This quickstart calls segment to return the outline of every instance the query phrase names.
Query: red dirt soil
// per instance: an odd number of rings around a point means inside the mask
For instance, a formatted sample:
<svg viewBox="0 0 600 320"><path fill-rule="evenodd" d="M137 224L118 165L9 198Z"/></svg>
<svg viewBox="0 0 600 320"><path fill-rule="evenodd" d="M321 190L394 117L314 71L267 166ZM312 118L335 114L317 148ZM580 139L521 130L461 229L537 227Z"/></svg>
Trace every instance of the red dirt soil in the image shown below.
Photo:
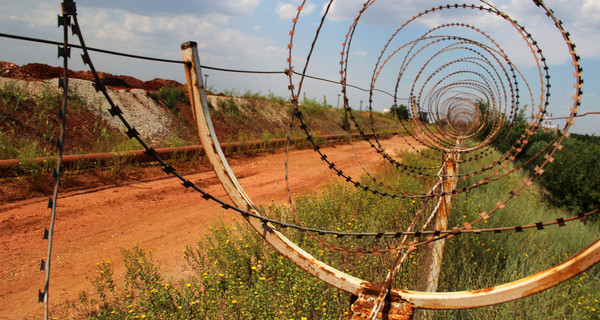
<svg viewBox="0 0 600 320"><path fill-rule="evenodd" d="M52 67L45 64L36 63L32 63L20 66L10 62L0 61L0 77L13 78L27 80L46 80L63 77L63 67ZM118 75L114 75L109 73L99 72L99 76L104 84L111 87L122 89L130 89L134 88L143 89L147 91L155 91L165 86L170 87L182 86L182 84L173 80L159 79L155 79L148 81L143 81L130 76ZM73 78L93 81L94 77L90 71L76 71L68 70L68 77Z"/></svg>
<svg viewBox="0 0 600 320"><path fill-rule="evenodd" d="M96 264L108 258L115 269L115 279L119 279L124 271L120 248L130 249L137 245L145 249L151 249L166 278L181 279L193 271L184 269L182 252L186 245L195 243L215 220L233 221L240 218L214 203L206 201L190 189L183 188L179 180L167 176L150 180L129 182L122 185L101 187L89 185L87 189L63 192L59 195L53 245L50 290L51 305L56 305L68 299L77 299L78 292L94 290L89 280L97 274ZM44 282L44 272L40 271L40 259L46 257L48 242L41 237L50 220L47 197L37 197L29 199L0 204L1 219L0 230L0 319L21 319L26 316L42 318L44 306L36 301ZM232 167L246 191L256 204L272 202L283 203L288 200L284 176L285 152L253 158L234 161ZM290 152L290 179L292 192L300 192L320 186L335 176L312 150L299 150ZM329 160L333 161L346 173L357 179L364 172L354 157L350 144L324 148ZM188 179L197 183L206 191L229 202L213 171L206 170L187 175ZM375 153L366 142L356 142L356 151L364 165L371 169L382 165L381 156ZM394 150L409 148L403 137L394 137L382 142L391 155Z"/></svg>

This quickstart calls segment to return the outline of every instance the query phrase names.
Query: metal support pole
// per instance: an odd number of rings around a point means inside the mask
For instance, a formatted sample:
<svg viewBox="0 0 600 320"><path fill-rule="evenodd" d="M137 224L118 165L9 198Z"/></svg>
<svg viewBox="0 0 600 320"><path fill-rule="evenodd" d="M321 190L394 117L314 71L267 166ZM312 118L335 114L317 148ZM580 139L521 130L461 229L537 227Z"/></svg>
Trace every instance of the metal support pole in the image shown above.
<svg viewBox="0 0 600 320"><path fill-rule="evenodd" d="M253 218L243 214L250 224L272 247L305 271L325 282L360 298L352 305L354 309L373 310L373 304L368 301L360 300L361 296L367 298L381 293L381 285L365 281L336 269L318 260L288 239L265 220L260 219L260 213L242 188L226 160L214 133L205 97L196 43L190 42L182 44L183 59L186 64L186 72L191 101L195 110L200 138L204 146L205 152L222 184L236 207L258 216ZM489 288L458 292L422 292L390 288L388 296L391 303L390 311L407 311L403 314L410 317L411 308L436 309L460 309L491 305L518 299L544 290L576 275L600 261L600 239L593 244L568 260L554 267L523 279ZM223 202L222 206L227 209L233 206ZM389 314L393 313L383 308L383 312ZM449 178L454 176L447 173L444 175ZM456 178L448 183L456 184ZM452 192L444 191L450 196ZM453 156L454 163L458 160Z"/></svg>
<svg viewBox="0 0 600 320"><path fill-rule="evenodd" d="M186 64L185 68L191 102L196 114L196 121L200 139L204 148L206 156L209 160L222 185L236 207L256 215L260 215L260 213L242 187L228 164L215 134L210 117L202 82L202 76L196 42L187 42L181 45L183 60ZM305 271L325 282L347 292L357 295L362 291L365 282L357 278L342 272L318 260L288 239L269 224L255 218L245 217L250 225L275 249Z"/></svg>
<svg viewBox="0 0 600 320"><path fill-rule="evenodd" d="M53 196L49 200L48 206L51 210L50 224L49 229L45 230L43 238L48 240L48 248L46 262L42 258L40 269L45 272L45 276L44 291L38 293L38 301L44 303L44 320L49 319L50 307L50 298L49 294L50 284L50 274L54 230L57 206L58 195L60 184L60 178L62 170L62 159L64 152L64 146L66 125L66 121L68 98L68 60L70 57L70 49L68 41L69 27L71 27L71 17L76 14L76 3L72 0L66 0L61 3L62 15L58 17L58 26L63 28L63 46L58 46L58 56L63 58L63 77L59 79L59 85L62 89L62 104L59 110L59 119L61 123L61 127L59 137L57 144L59 154L57 163L53 175L55 179L55 183Z"/></svg>
<svg viewBox="0 0 600 320"><path fill-rule="evenodd" d="M452 198L452 192L456 185L456 167L455 154L451 153L445 154L444 167L444 171L442 181L442 190L446 194L440 206L434 229L438 231L446 231L448 226L449 213L451 208ZM438 286L439 274L441 270L441 265L443 257L443 251L445 243L445 239L442 239L433 243L432 252L432 260L427 280L426 292L436 292Z"/></svg>
<svg viewBox="0 0 600 320"><path fill-rule="evenodd" d="M452 200L452 191L455 190L457 182L457 162L458 154L451 152L443 154L442 187L442 191L446 193L441 202L434 225L434 229L438 231L446 231L448 228L448 223ZM445 238L435 242L427 248L424 272L422 283L418 290L422 290L426 292L436 292L438 287L439 279L443 257L443 252L445 244ZM430 310L421 310L415 313L414 320L431 318L432 315ZM460 139L456 145L460 147Z"/></svg>

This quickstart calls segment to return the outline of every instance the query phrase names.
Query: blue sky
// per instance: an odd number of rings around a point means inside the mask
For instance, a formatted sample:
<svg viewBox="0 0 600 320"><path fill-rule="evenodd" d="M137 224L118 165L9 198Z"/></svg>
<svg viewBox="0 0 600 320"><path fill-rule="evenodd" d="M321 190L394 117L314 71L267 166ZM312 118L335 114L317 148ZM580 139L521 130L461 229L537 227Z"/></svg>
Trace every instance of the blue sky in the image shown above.
<svg viewBox="0 0 600 320"><path fill-rule="evenodd" d="M163 1L133 0L81 0L77 2L79 20L87 44L94 47L162 58L181 59L180 44L190 40L198 42L201 64L218 67L251 70L283 70L287 65L289 34L299 1L293 0L185 0ZM391 35L405 21L423 10L450 3L446 1L398 0L378 0L365 12L355 33L349 55L348 82L368 89L378 57ZM498 0L490 2L523 25L540 44L551 70L551 97L549 110L555 117L567 115L572 104L573 78L568 52L557 30L530 0ZM546 5L553 9L570 33L583 60L584 94L581 112L599 111L597 94L600 84L596 76L600 67L600 0L545 0ZM392 47L415 39L431 28L444 23L455 22L468 23L486 32L502 46L513 63L521 70L534 92L533 96L539 99L539 78L532 57L520 36L503 20L471 10L451 10L449 15L430 14L410 24L393 43ZM345 37L364 0L336 0L332 7L322 30L308 69L309 74L335 80L340 80L340 53ZM61 40L61 30L55 26L61 1L20 0L0 2L0 32L57 40ZM186 81L182 66L128 59L92 53L97 70L118 74L132 75L141 79L165 78ZM209 85L218 90L235 89L289 96L287 78L283 76L246 75L207 71ZM292 63L297 71L301 71L326 1L310 0L304 5L295 36ZM20 64L39 62L60 66L55 47L8 39L0 39L0 59ZM341 87L307 80L303 90L308 97L322 100L325 95L329 104L336 106ZM388 91L393 91L403 53L391 61L382 71L375 87ZM400 83L398 97L408 97L412 83L422 86L424 78L413 81L420 68L408 68ZM600 114L577 119L573 132L600 134L597 124ZM366 107L369 96L351 89L348 94L352 107L358 108L361 100ZM429 56L450 43L444 43L424 50L412 63L412 67L424 65L421 56ZM374 108L378 110L389 107L393 101L386 95L379 94L374 97ZM436 35L451 34L478 38L473 32L447 28ZM78 51L74 49L70 63L73 69L84 70ZM527 89L521 86L522 104L533 104L522 94ZM455 50L447 56L457 59L462 50ZM450 70L466 65L458 63L446 68ZM475 0L467 0L466 3L482 4Z"/></svg>

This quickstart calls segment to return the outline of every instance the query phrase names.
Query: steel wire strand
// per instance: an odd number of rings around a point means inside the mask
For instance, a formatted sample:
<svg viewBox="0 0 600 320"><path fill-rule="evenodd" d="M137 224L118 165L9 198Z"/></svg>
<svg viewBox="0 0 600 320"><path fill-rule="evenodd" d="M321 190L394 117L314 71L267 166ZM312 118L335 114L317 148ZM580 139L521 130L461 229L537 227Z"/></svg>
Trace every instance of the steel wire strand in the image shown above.
<svg viewBox="0 0 600 320"><path fill-rule="evenodd" d="M119 56L151 61L181 64L184 64L184 62L180 60L176 60L159 58L132 54L109 50L96 48L92 47L86 47L87 50L102 53ZM4 33L0 33L0 37L22 40L33 42L48 44L56 45L60 45L63 43L56 41L51 40L29 37L16 35ZM70 48L74 48L83 49L83 46L74 44L66 44Z"/></svg>
<svg viewBox="0 0 600 320"><path fill-rule="evenodd" d="M393 54L385 60L384 64L387 63ZM411 135L412 137L420 141L420 139L416 136L412 134ZM353 120L354 123L355 121L355 125L358 125L355 120L351 112L351 116ZM411 41L403 46L403 47L411 43L415 43L415 41ZM378 147L374 146L374 148L379 149L381 149L380 144ZM461 39L464 41L470 41L472 40L465 39ZM454 37L448 37L454 39L458 39L460 38ZM486 35L486 37L492 41L493 42L490 37ZM397 49L394 53L394 54L400 50L401 49ZM369 104L369 108L372 112L371 106ZM427 34L423 36L420 38L423 39ZM375 136L375 139L377 143L377 136ZM391 162L394 163L393 159L390 159ZM382 65L379 69L380 69L384 66ZM374 80L376 76L377 75L374 75ZM366 139L369 141L370 141L370 139ZM342 62L339 63L343 63L343 60ZM407 131L409 132L408 128ZM421 143L423 144L422 140ZM402 28L398 29L399 30ZM362 132L361 130L360 132ZM389 44L389 41L388 42ZM347 55L346 56L347 58ZM380 57L381 59L381 56ZM397 83L398 85L398 82ZM385 158L385 155L384 156Z"/></svg>
<svg viewBox="0 0 600 320"><path fill-rule="evenodd" d="M41 264L41 270L45 270L45 278L43 291L38 292L38 301L44 303L44 320L49 319L49 305L50 297L49 293L50 285L50 277L52 254L53 239L57 206L58 195L59 191L66 129L66 118L68 99L68 60L70 57L70 49L68 45L68 33L71 19L76 13L75 3L71 0L65 0L62 4L62 16L58 16L58 25L63 27L63 40L62 47L58 45L58 56L63 58L63 78L59 80L59 87L63 88L62 97L62 102L59 108L58 116L60 123L60 129L59 137L56 142L58 153L56 166L52 173L55 179L55 183L52 197L49 199L48 206L51 210L50 225L44 232L43 239L48 239L48 245L46 261L42 259Z"/></svg>
<svg viewBox="0 0 600 320"><path fill-rule="evenodd" d="M439 8L433 8L431 12L432 12L436 10L441 10L445 8L441 7ZM417 18L418 17L425 13L420 13L420 14L416 16ZM489 39L493 42L494 41L490 39L489 36L485 36ZM469 6L463 5L463 9L464 8ZM542 56L542 61L546 60L543 57ZM536 44L536 42L532 40L533 43ZM480 7L479 9L481 10L484 9ZM476 8L473 6L471 6L471 8ZM541 49L540 51L538 47L538 51L541 52ZM414 17L413 17L414 20L416 18ZM407 24L405 22L405 24L403 26ZM426 10L425 15L427 12ZM530 35L527 36L531 37ZM401 26L400 30L402 28ZM490 12L492 12L491 10ZM517 90L518 92L518 89Z"/></svg>
<svg viewBox="0 0 600 320"><path fill-rule="evenodd" d="M203 198L212 200L218 203L225 209L232 209L245 216L251 216L260 220L264 223L272 223L280 226L284 228L289 227L304 231L312 231L321 234L332 234L340 236L354 236L358 237L371 236L379 237L384 236L388 236L415 235L416 233L405 232L349 233L334 232L326 230L314 229L283 223L257 215L255 215L230 205L217 198L216 198L205 192L183 177L172 167L166 163L156 155L152 148L147 146L141 139L134 128L126 124L127 131L127 135L139 141L144 147L147 153L155 157L159 163L163 166L163 170L168 174L172 173L183 182L183 186L192 187L201 194ZM507 227L505 228L473 230L459 230L453 229L450 233L455 234L471 232L493 232L509 230L519 230L524 227ZM543 224L544 225L559 224L581 218L581 214L576 217L565 219L557 219L557 221ZM114 116L118 116L121 120L126 122L122 115L119 111L118 106L113 105L110 112ZM91 62L87 51L83 56L84 62ZM76 33L80 36L80 40L84 40L83 39L77 27ZM97 85L101 91L106 91L102 85ZM584 216L590 215L596 213L596 211L588 214L584 214ZM418 233L420 234L432 234L430 232ZM435 236L441 233L432 232ZM78 26L77 22L75 16L75 25ZM438 239L431 239L427 241L434 241ZM99 80L96 73L96 81ZM85 48L84 43L81 48Z"/></svg>
<svg viewBox="0 0 600 320"><path fill-rule="evenodd" d="M398 237L406 235L416 236L427 235L435 236L422 242L415 244L415 246L427 244L449 235L455 235L461 233L475 233L480 230L459 230L455 229L448 231L418 231L412 232L400 231L378 232L340 232L307 227L286 223L260 215L257 215L231 205L199 188L196 184L188 180L178 173L175 168L168 164L158 156L155 151L144 142L135 128L131 127L123 116L118 107L112 101L106 90L105 86L96 84L97 89L104 93L105 97L113 106L110 113L120 119L127 129L126 133L129 137L137 140L142 146L146 150L146 154L155 158L163 168L162 170L167 174L172 174L182 181L182 185L187 188L191 188L200 193L205 200L210 200L219 204L223 209L235 211L245 217L250 217L260 220L265 226L269 223L284 228L290 228L302 231L308 231L322 235L331 235L340 237L349 236L357 238L370 237L380 238L381 237ZM90 68L95 75L96 81L100 80L87 51L83 52L82 58ZM73 28L85 50L85 44L75 15L72 20L74 20ZM562 223L582 218L580 216L564 219L559 219L553 222L545 223L544 226ZM520 227L504 227L506 228L488 229L480 232L492 232L522 229ZM597 213L598 210L584 215L586 217L589 215ZM536 227L535 225L526 227L528 228Z"/></svg>
<svg viewBox="0 0 600 320"><path fill-rule="evenodd" d="M144 60L178 64L186 64L183 61L138 55L127 53L110 50L91 47L86 47L87 50L106 54ZM227 68L203 65L200 66L204 69L216 71L235 73L262 74L280 74L287 75L288 70L279 71L271 70L248 70ZM50 40L23 36L4 33L0 33L0 37L54 45L61 45L61 42ZM340 84L339 82L321 77L305 74L304 76L311 79L336 84ZM365 92L368 92L369 90L352 84L348 84L349 87ZM82 49L81 45L69 43L67 47ZM390 93L380 89L375 89L373 90L390 96L394 96ZM301 73L293 70L291 71L297 75L301 75ZM407 100L407 98L397 98L401 99Z"/></svg>
<svg viewBox="0 0 600 320"><path fill-rule="evenodd" d="M387 59L385 59L381 66L375 68L376 71L380 72L390 59L402 49L412 43L412 46L409 50L404 59L396 83L395 92L397 94L401 78L408 65L413 58L417 56L418 52L412 55L411 59L408 59L410 52L415 48L419 41L426 39L434 40L418 50L419 52L423 50L427 47L437 42L447 40L460 40L460 41L448 46L447 48L460 43L470 43L481 46L484 49L491 53L486 47L476 42L463 38L451 36L428 36L429 33L450 26L454 26L458 24L450 23L452 24L446 24L433 28L422 36L417 40L406 43L402 46L394 51ZM489 36L477 29L468 25L460 24L461 25L472 29L483 35L489 40L498 46ZM419 141L422 145L423 143L417 136L410 133L412 137ZM469 48L464 49L470 50L478 54L478 52ZM369 103L369 110L372 111L371 105ZM380 145L376 137L375 139L377 144ZM374 80L376 77L377 73L374 73ZM388 46L391 41L393 37L388 42ZM491 55L496 59L495 55ZM377 60L379 64L381 60ZM381 54L379 59L382 57ZM501 48L499 48L500 52ZM440 38L442 39L435 39Z"/></svg>
<svg viewBox="0 0 600 320"><path fill-rule="evenodd" d="M333 167L335 167L335 164L330 163L324 159L330 166L333 170L337 170ZM307 135L308 140L312 142L310 135L306 129L305 130L305 131ZM317 149L319 148L313 143L313 147L314 146L316 151L320 153L323 158L323 154L321 154ZM364 132L362 131L358 131L362 134L364 134ZM458 191L460 192L465 191L467 190L462 189L464 190ZM481 185L484 183L481 183L477 185ZM340 173L336 171L338 174L339 175ZM368 191L372 191L370 190L365 190Z"/></svg>
<svg viewBox="0 0 600 320"><path fill-rule="evenodd" d="M484 180L477 184L475 185L481 185L489 183L489 178L488 181ZM294 26L297 21L297 19L294 20ZM289 47L288 48L292 49L291 48L291 44L287 46ZM308 135L309 136L308 138L310 141L310 136ZM467 188L463 190L468 190L468 188ZM291 59L288 59L288 63L290 60ZM515 22L511 20L513 23ZM527 36L531 37L530 35ZM299 9L300 10L301 6ZM495 11L494 13L496 13ZM539 49L538 51L540 51ZM306 130L305 131L306 133Z"/></svg>
<svg viewBox="0 0 600 320"><path fill-rule="evenodd" d="M289 82L289 89L291 92L295 115L300 121L300 128L305 132L306 138L311 144L313 147L314 151L318 153L322 161L326 163L331 170L335 171L336 174L355 186L373 194L394 198L398 197L417 198L424 198L428 196L424 195L416 194L411 194L407 192L396 194L392 194L374 189L361 183L352 177L346 174L340 169L336 165L333 161L328 160L328 157L320 148L308 130L308 127L299 108L298 101L299 92L301 92L301 88L309 61L317 40L319 32L324 23L327 11L326 10L317 29L317 31L310 47L309 54L297 89L292 79L292 72L288 72ZM288 45L288 63L289 67L288 70L293 70L292 61L292 52L295 26L298 20L299 14L303 7L302 5L298 7L296 18L293 19L294 23L290 32L290 41ZM366 136L364 132L360 130L360 134L364 137ZM344 104L348 103L344 100Z"/></svg>
<svg viewBox="0 0 600 320"><path fill-rule="evenodd" d="M356 236L360 237L369 236L379 237L383 235L396 236L403 234L402 232L395 232L349 233L345 233L306 227L291 224L287 224L273 219L267 218L261 215L257 215L231 205L199 188L196 184L186 179L176 171L177 170L168 164L156 153L152 147L149 147L139 135L138 131L128 123L119 107L114 103L106 90L106 88L101 82L97 72L86 49L85 42L82 34L79 28L79 23L74 15L73 30L77 35L84 51L82 58L84 62L90 69L95 79L95 88L103 94L111 106L109 113L114 117L118 117L126 128L126 135L131 138L136 139L146 151L144 152L149 156L154 157L163 167L163 171L168 174L172 174L182 181L183 186L187 188L192 188L200 193L204 199L213 201L217 203L225 209L230 209L236 211L246 217L250 217L258 219L264 224L271 223L285 228L289 227L303 231L310 231L321 234L335 234L341 236ZM405 234L413 234L410 231Z"/></svg>

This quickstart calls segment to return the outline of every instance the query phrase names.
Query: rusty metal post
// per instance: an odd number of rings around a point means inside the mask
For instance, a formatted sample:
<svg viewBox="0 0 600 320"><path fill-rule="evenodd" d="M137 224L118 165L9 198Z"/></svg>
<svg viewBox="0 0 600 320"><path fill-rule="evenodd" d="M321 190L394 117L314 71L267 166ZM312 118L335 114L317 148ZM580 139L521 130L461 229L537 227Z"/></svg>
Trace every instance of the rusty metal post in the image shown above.
<svg viewBox="0 0 600 320"><path fill-rule="evenodd" d="M561 264L532 276L519 280L494 287L461 292L422 292L390 288L389 297L394 311L406 310L405 314L399 316L408 315L411 308L436 309L462 309L496 304L521 298L544 290L576 275L600 261L600 239L589 247ZM196 42L187 42L182 45L182 53L186 68L191 101L194 107L199 133L205 152L227 193L237 207L256 215L260 214L237 180L224 155L213 129L205 97ZM271 246L298 266L319 279L327 283L356 296L371 296L381 291L381 286L360 279L336 269L320 261L289 240L269 224L260 220L246 217L251 226L258 231ZM365 301L368 309L371 302ZM397 312L388 312L384 309L384 313L391 314ZM456 179L447 182L454 184ZM354 307L360 307L359 303Z"/></svg>
<svg viewBox="0 0 600 320"><path fill-rule="evenodd" d="M451 152L443 154L443 168L441 176L442 191L446 194L441 201L434 225L434 229L438 231L446 231L448 228L448 223L452 200L452 191L455 190L457 182L457 162L458 154ZM424 272L423 278L423 282L418 289L427 292L436 292L438 286L443 257L443 252L445 244L445 239L440 240L435 242L427 248ZM413 319L422 319L431 318L431 311L427 310L421 310L415 313ZM457 141L457 148L460 144L460 141Z"/></svg>
<svg viewBox="0 0 600 320"><path fill-rule="evenodd" d="M442 177L442 190L446 194L440 206L434 228L438 231L446 231L448 227L449 212L450 212L452 200L452 192L456 186L456 157L454 153L446 153L444 161L444 171ZM426 292L436 292L437 288L443 255L443 249L446 241L443 239L433 243L432 250L432 260L427 280Z"/></svg>
<svg viewBox="0 0 600 320"><path fill-rule="evenodd" d="M187 42L181 45L183 60L186 64L185 68L188 81L188 89L190 93L190 99L196 114L196 121L200 139L204 148L206 156L210 161L216 174L227 193L236 207L256 215L261 215L258 210L237 180L224 155L213 128L202 82L202 76L196 42ZM299 267L323 281L340 289L356 295L360 293L367 282L342 272L320 261L299 247L270 225L259 220L246 217L250 225L275 249Z"/></svg>

